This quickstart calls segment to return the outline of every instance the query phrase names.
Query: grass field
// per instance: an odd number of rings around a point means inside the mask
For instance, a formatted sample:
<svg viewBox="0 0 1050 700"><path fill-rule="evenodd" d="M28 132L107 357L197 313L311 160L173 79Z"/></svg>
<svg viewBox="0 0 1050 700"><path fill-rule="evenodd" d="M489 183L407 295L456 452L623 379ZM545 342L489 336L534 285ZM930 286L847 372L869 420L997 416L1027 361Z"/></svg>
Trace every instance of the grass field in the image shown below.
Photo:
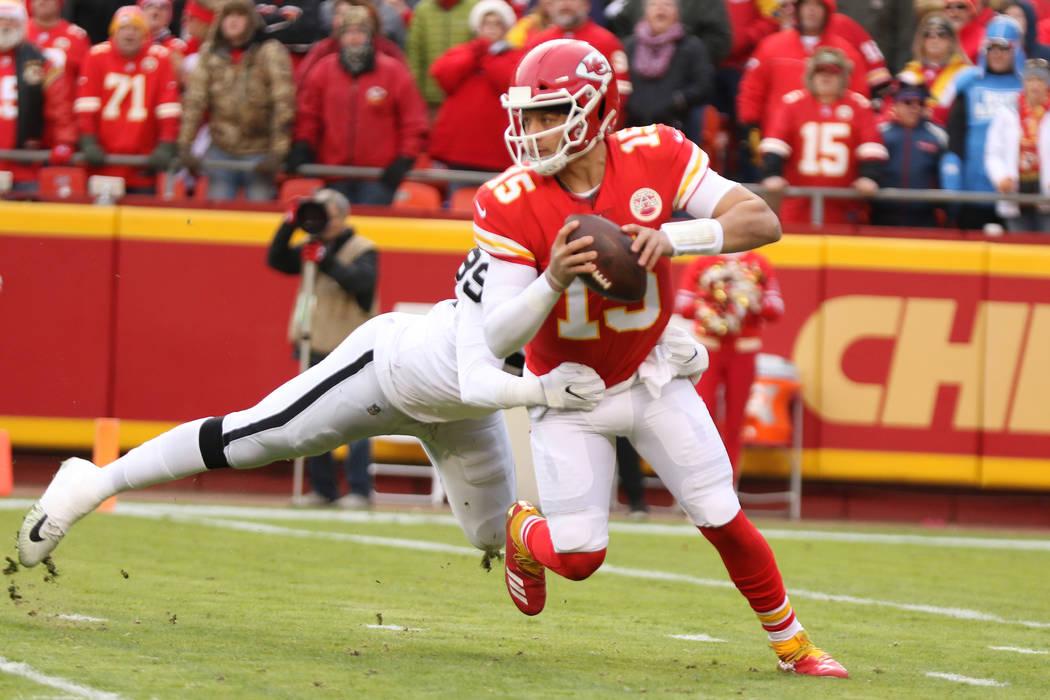
<svg viewBox="0 0 1050 700"><path fill-rule="evenodd" d="M814 638L852 672L848 681L779 675L763 633L742 597L731 586L713 548L684 521L638 524L615 521L606 565L586 582L569 582L550 574L547 610L533 619L518 614L504 589L501 566L487 573L448 514L355 513L149 504L121 500L114 514L93 514L77 525L55 553L58 578L46 582L44 567L5 573L6 597L0 607L0 698L98 698L609 697L643 693L661 697L760 698L1046 698L1050 688L1050 539L1037 533L1002 533L759 521L780 562L796 611ZM0 531L15 532L30 501L0 500ZM1 556L16 556L9 538Z"/></svg>

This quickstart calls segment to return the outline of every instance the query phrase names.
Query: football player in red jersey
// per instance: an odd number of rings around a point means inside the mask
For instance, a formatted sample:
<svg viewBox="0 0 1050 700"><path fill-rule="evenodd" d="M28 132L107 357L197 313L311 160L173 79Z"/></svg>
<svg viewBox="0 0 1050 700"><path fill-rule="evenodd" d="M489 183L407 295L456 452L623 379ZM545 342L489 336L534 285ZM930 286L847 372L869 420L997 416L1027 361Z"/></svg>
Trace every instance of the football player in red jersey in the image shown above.
<svg viewBox="0 0 1050 700"><path fill-rule="evenodd" d="M27 16L25 7L16 0L0 0L0 149L38 149L51 146L50 165L66 165L70 161L76 139L76 126L73 119L70 84L60 67L56 66L34 45L25 39ZM0 161L0 170L12 171L14 190L36 190L38 166L11 161Z"/></svg>
<svg viewBox="0 0 1050 700"><path fill-rule="evenodd" d="M53 64L64 69L71 84L75 81L79 74L82 63L91 45L88 35L82 28L62 18L63 0L34 0L31 7L31 17L27 25L26 37L36 45Z"/></svg>
<svg viewBox="0 0 1050 700"><path fill-rule="evenodd" d="M853 65L839 49L821 46L808 62L805 77L807 89L788 92L770 116L770 126L760 144L764 168L763 185L777 193L788 185L826 187L853 187L860 195L871 195L877 191L882 169L889 157L876 123L876 118L868 99L846 88ZM867 202L849 199L829 199L824 202L823 223L866 223L868 218ZM811 221L810 199L806 197L784 198L780 211L782 221L807 223Z"/></svg>
<svg viewBox="0 0 1050 700"><path fill-rule="evenodd" d="M680 254L713 254L750 249L780 238L778 218L758 196L709 169L708 156L678 131L660 124L612 132L618 102L613 69L602 53L584 41L558 40L538 45L523 58L502 104L509 110L508 145L517 164L481 187L475 199L475 239L492 257L483 298L486 343L501 358L524 346L528 371L541 376L565 360L592 366L607 384L606 395L591 414L568 410L530 411L531 439L538 491L545 515L528 502L519 501L508 512L506 583L512 599L524 614L537 615L545 605L545 569L576 581L589 577L603 563L608 543L608 519L615 468L614 436L626 436L721 556L732 579L758 615L785 671L811 675L847 677L845 669L813 644L794 615L770 547L741 510L733 485L731 465L710 416L689 380L675 378L666 353L653 350L673 308L669 256ZM569 213L597 213L618 223L636 238L632 245L648 275L648 290L642 302L624 304L591 293L576 276L594 271L589 235L567 244L566 236L577 224L563 224ZM684 209L692 219L671 222L671 212Z"/></svg>
<svg viewBox="0 0 1050 700"><path fill-rule="evenodd" d="M80 77L74 108L81 133L80 148L93 173L123 177L129 192L153 192L155 184L154 170L166 168L175 154L175 144L181 111L174 69L168 49L149 41L149 31L144 15L137 6L125 6L116 11L110 26L110 39L91 48ZM121 166L102 166L106 153L117 154L150 155L150 169Z"/></svg>

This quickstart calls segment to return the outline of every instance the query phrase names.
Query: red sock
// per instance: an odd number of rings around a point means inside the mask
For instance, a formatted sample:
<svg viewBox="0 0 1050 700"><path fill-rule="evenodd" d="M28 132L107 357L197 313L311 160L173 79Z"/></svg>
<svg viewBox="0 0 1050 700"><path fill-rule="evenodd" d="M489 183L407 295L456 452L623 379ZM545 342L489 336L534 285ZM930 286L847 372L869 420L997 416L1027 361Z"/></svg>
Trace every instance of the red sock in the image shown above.
<svg viewBox="0 0 1050 700"><path fill-rule="evenodd" d="M571 580L582 580L588 577L602 565L607 549L591 552L559 553L555 551L546 518L537 518L524 525L523 540L529 553L539 562L552 571Z"/></svg>
<svg viewBox="0 0 1050 700"><path fill-rule="evenodd" d="M765 613L776 609L783 605L786 599L786 593L780 573L769 545L741 510L728 524L719 528L699 527L700 532L717 548L732 581L757 613Z"/></svg>

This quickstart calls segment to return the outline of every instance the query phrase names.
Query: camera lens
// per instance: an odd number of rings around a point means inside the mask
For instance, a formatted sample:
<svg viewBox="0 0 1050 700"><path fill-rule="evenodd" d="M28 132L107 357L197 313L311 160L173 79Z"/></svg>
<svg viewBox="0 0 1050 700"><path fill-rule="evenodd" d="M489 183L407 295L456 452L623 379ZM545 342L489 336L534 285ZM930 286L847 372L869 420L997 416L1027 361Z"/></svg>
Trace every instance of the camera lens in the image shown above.
<svg viewBox="0 0 1050 700"><path fill-rule="evenodd" d="M309 200L301 203L298 208L296 214L296 224L305 231L312 235L318 235L325 229L328 223L328 216L327 211L324 205L315 201Z"/></svg>

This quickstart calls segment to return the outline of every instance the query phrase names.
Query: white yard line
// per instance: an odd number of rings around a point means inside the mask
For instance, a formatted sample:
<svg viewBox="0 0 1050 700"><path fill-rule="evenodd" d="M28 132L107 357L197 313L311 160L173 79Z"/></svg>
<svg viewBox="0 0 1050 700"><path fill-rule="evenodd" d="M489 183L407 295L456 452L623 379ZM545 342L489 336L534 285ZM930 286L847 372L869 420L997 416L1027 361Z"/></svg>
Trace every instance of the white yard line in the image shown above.
<svg viewBox="0 0 1050 700"><path fill-rule="evenodd" d="M343 511L335 509L297 509L293 508L186 504L166 504L123 501L118 500L114 514L149 517L161 515L277 520L350 522L355 523L458 526L453 516L443 513L405 513L382 511ZM934 536L882 533L836 532L771 528L760 528L763 535L770 540L795 540L877 544L926 546L944 548L1003 549L1050 552L1050 538L1006 538L962 536ZM688 524L634 523L610 522L609 529L613 532L638 533L686 537L697 537L697 529ZM36 502L28 499L0 499L0 510L27 510Z"/></svg>
<svg viewBox="0 0 1050 700"><path fill-rule="evenodd" d="M102 691L86 686L81 685L60 677L46 675L21 662L14 662L0 655L0 671L24 678L34 682L61 690L68 693L93 700L118 700L123 697L116 693Z"/></svg>
<svg viewBox="0 0 1050 700"><path fill-rule="evenodd" d="M92 617L78 614L55 614L54 617L60 619L75 621L90 622L108 622L108 619Z"/></svg>
<svg viewBox="0 0 1050 700"><path fill-rule="evenodd" d="M376 624L369 624L364 626L371 629L378 629L396 631L424 631L423 628L417 628L386 624L382 625Z"/></svg>
<svg viewBox="0 0 1050 700"><path fill-rule="evenodd" d="M986 687L1007 687L1010 683L1001 682L991 679L974 678L952 673L928 672L924 675L933 678L937 678L963 684Z"/></svg>
<svg viewBox="0 0 1050 700"><path fill-rule="evenodd" d="M1043 650L1036 650L1032 649L1007 646L988 646L987 648L991 650L1010 652L1029 655L1048 655L1050 652Z"/></svg>
<svg viewBox="0 0 1050 700"><path fill-rule="evenodd" d="M360 544L445 553L477 557L482 553L474 548L427 541L297 529L269 524L197 516L190 510L177 511L140 509L135 514L141 517L167 518L236 530L266 534L349 542ZM969 609L910 603L904 603L797 589L791 589L791 597L868 606L892 608L964 620L972 620L1050 630L1050 622L1007 619L993 614ZM724 579L711 579L676 573L620 567L605 563L598 572L645 580L669 581L716 588L734 588L732 582Z"/></svg>
<svg viewBox="0 0 1050 700"><path fill-rule="evenodd" d="M670 634L665 636L669 638L691 641L704 642L723 643L727 641L725 640L709 636L705 634Z"/></svg>

